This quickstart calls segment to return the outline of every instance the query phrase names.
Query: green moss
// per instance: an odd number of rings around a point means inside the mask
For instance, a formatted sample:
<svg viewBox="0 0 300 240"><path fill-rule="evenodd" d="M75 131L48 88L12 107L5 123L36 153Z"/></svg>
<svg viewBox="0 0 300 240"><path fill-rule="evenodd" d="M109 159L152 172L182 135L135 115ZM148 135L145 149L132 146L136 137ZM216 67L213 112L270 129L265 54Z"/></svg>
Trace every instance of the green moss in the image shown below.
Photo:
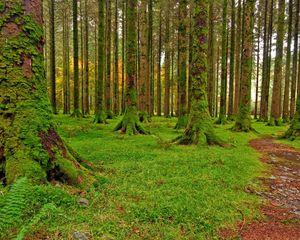
<svg viewBox="0 0 300 240"><path fill-rule="evenodd" d="M7 158L5 169L6 175L6 180L7 184L10 184L17 180L18 178L22 177L26 177L32 181L41 183L46 181L46 174L39 163L33 160L30 160L30 156L28 155L24 155L24 152L19 152L19 153Z"/></svg>
<svg viewBox="0 0 300 240"><path fill-rule="evenodd" d="M59 170L63 175L64 180L69 183L76 184L78 183L79 171L74 165L74 162L70 161L71 160L60 158L60 157L56 160L56 164L59 168Z"/></svg>

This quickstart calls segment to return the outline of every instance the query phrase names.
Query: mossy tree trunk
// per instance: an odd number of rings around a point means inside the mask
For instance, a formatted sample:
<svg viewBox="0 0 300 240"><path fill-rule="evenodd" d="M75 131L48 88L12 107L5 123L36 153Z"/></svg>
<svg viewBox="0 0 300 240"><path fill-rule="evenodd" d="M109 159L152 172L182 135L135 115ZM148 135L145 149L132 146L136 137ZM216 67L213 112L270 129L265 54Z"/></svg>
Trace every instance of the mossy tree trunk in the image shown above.
<svg viewBox="0 0 300 240"><path fill-rule="evenodd" d="M235 34L236 33L235 30L236 27L235 18L236 13L235 8L235 0L231 0L231 31L230 50L230 68L229 87L229 91L228 110L228 120L234 120L234 81L235 57L235 44L236 46L235 39L236 41Z"/></svg>
<svg viewBox="0 0 300 240"><path fill-rule="evenodd" d="M175 127L177 129L181 129L187 127L187 90L186 92L187 84L187 55L188 44L187 41L187 26L188 22L187 21L188 17L187 4L188 4L187 0L179 0L179 14L178 37L178 75L178 119L177 123Z"/></svg>
<svg viewBox="0 0 300 240"><path fill-rule="evenodd" d="M294 39L293 58L292 77L291 89L290 106L290 119L293 119L295 115L295 103L296 93L297 75L297 71L298 51L298 46L299 20L300 1L298 0L296 0L296 6L294 28Z"/></svg>
<svg viewBox="0 0 300 240"><path fill-rule="evenodd" d="M50 73L49 71L50 77L50 96L53 114L57 114L56 97L56 62L55 57L56 59L55 52L55 2L56 1L52 0L50 2L49 8L50 26Z"/></svg>
<svg viewBox="0 0 300 240"><path fill-rule="evenodd" d="M115 131L119 130L123 133L128 133L129 135L134 134L143 133L147 133L140 124L139 121L137 106L136 75L137 70L136 66L137 50L137 40L136 42L137 36L136 22L137 14L137 0L127 0L127 35L126 48L127 52L126 57L126 72L127 76L126 81L127 79L126 100L126 108L124 116L120 123L115 127Z"/></svg>
<svg viewBox="0 0 300 240"><path fill-rule="evenodd" d="M147 46L148 38L147 12L147 7L148 1L146 0L142 0L141 2L140 15L140 27L141 31L140 42L140 72L139 93L139 103L140 119L143 123L143 121L147 121L148 115L148 111L147 107L148 103L147 98L147 86L149 83L149 77L148 50Z"/></svg>
<svg viewBox="0 0 300 240"><path fill-rule="evenodd" d="M278 5L278 25L277 32L276 53L275 64L274 75L273 92L272 96L271 117L269 123L269 125L274 125L278 126L281 125L281 92L282 88L281 87L282 75L282 71L283 49L283 45L285 33L284 25L285 21L285 0L279 0Z"/></svg>
<svg viewBox="0 0 300 240"><path fill-rule="evenodd" d="M207 97L207 69L208 23L208 0L193 0L194 7L193 12L193 26L192 39L193 43L192 50L192 61L191 72L192 76L191 85L191 112L189 116L188 125L183 135L177 140L181 144L198 144L201 140L208 144L220 144L220 142L214 133L212 120L210 116Z"/></svg>
<svg viewBox="0 0 300 240"><path fill-rule="evenodd" d="M234 128L232 128L236 131L242 131L247 132L252 130L251 123L251 88L252 66L253 40L254 15L255 0L246 0L245 4L244 19L244 30L245 32L243 42L242 62L241 81L241 91L240 96L239 111Z"/></svg>
<svg viewBox="0 0 300 240"><path fill-rule="evenodd" d="M111 88L111 26L112 28L111 19L111 0L106 0L106 69L105 76L106 74L105 81L105 108L107 116L107 118L112 119L113 117L112 107Z"/></svg>
<svg viewBox="0 0 300 240"><path fill-rule="evenodd" d="M98 5L99 3L98 10L98 63L98 77L96 82L95 91L96 100L95 109L95 117L94 122L97 123L106 123L106 114L104 110L104 99L103 101L104 93L104 66L105 68L104 61L104 40L105 33L104 35L105 30L104 23L104 18L105 0L98 0Z"/></svg>
<svg viewBox="0 0 300 240"><path fill-rule="evenodd" d="M289 122L289 101L290 81L290 75L291 55L291 50L292 32L293 12L293 1L290 0L289 2L288 19L288 31L287 46L286 55L285 74L285 83L284 90L283 109L282 116L283 122Z"/></svg>
<svg viewBox="0 0 300 240"><path fill-rule="evenodd" d="M216 67L215 60L215 20L214 22L215 15L214 10L215 12L215 5L213 1L212 0L209 4L209 21L208 50L208 98L209 108L211 116L214 116L215 110L215 87L216 83L215 78L216 75L215 70L215 65Z"/></svg>
<svg viewBox="0 0 300 240"><path fill-rule="evenodd" d="M236 29L236 40L235 59L235 75L234 104L234 115L236 116L238 113L239 106L240 86L240 81L241 61L241 39L242 33L241 35L242 23L242 5L241 0L238 0L237 18Z"/></svg>
<svg viewBox="0 0 300 240"><path fill-rule="evenodd" d="M83 114L89 114L89 68L89 24L88 5L88 0L84 0L84 9L85 7L84 14L84 85L81 87L84 87L84 93L83 95L84 97Z"/></svg>
<svg viewBox="0 0 300 240"><path fill-rule="evenodd" d="M166 19L165 32L165 85L164 104L164 117L169 117L170 115L170 59L171 61L170 52L170 20L171 22L170 13L170 6L171 8L170 0L167 0L165 3L165 15Z"/></svg>
<svg viewBox="0 0 300 240"><path fill-rule="evenodd" d="M74 55L73 53L74 73L74 98L73 103L74 107L72 116L76 117L80 117L81 113L79 107L79 63L78 59L79 55L78 30L78 2L77 0L73 0L73 48Z"/></svg>
<svg viewBox="0 0 300 240"><path fill-rule="evenodd" d="M223 6L222 27L222 52L221 73L221 82L220 103L220 110L219 117L216 123L221 124L225 124L226 122L226 107L227 97L226 99L227 91L227 16L228 2L229 1L225 0L223 2Z"/></svg>
<svg viewBox="0 0 300 240"><path fill-rule="evenodd" d="M156 88L157 86L156 97L157 97L156 101L157 109L156 107L157 116L161 116L161 62L162 44L162 3L158 3L160 4L159 9L159 20L158 45L157 64L157 83Z"/></svg>
<svg viewBox="0 0 300 240"><path fill-rule="evenodd" d="M48 180L62 180L71 183L78 184L89 179L87 171L77 162L55 130L52 123L51 106L47 97L47 88L45 78L43 52L43 45L44 41L42 23L42 4L41 0L15 0L15 1L0 2L0 107L0 169L3 169L1 175L5 175L7 185L13 182L18 178L25 176L34 181L39 182L45 182Z"/></svg>
<svg viewBox="0 0 300 240"><path fill-rule="evenodd" d="M119 57L119 42L118 25L119 27L118 20L118 0L115 0L115 19L114 38L114 101L113 110L114 114L119 115L119 61L118 63Z"/></svg>

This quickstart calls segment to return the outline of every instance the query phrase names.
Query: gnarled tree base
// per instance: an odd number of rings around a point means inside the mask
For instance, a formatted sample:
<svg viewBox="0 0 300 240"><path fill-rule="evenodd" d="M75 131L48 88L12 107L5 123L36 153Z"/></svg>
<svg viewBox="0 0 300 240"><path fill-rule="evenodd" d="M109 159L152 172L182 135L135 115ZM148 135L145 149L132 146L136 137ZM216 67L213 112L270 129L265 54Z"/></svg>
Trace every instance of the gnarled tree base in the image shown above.
<svg viewBox="0 0 300 240"><path fill-rule="evenodd" d="M219 115L219 117L215 122L215 124L222 125L224 125L228 123L225 115Z"/></svg>
<svg viewBox="0 0 300 240"><path fill-rule="evenodd" d="M295 119L291 122L291 126L290 127L285 133L282 137L287 139L294 140L300 137L300 119Z"/></svg>
<svg viewBox="0 0 300 240"><path fill-rule="evenodd" d="M107 117L106 113L104 111L100 111L100 112L95 114L94 123L99 124L107 124L107 120L106 122Z"/></svg>
<svg viewBox="0 0 300 240"><path fill-rule="evenodd" d="M185 115L181 116L180 117L179 115L178 120L174 128L175 129L177 130L184 129L187 127L188 123L188 117Z"/></svg>
<svg viewBox="0 0 300 240"><path fill-rule="evenodd" d="M279 118L280 119L270 118L269 122L265 125L270 126L282 126L283 124L282 120Z"/></svg>
<svg viewBox="0 0 300 240"><path fill-rule="evenodd" d="M110 110L108 111L106 111L106 119L113 119L114 117L114 113Z"/></svg>
<svg viewBox="0 0 300 240"><path fill-rule="evenodd" d="M150 120L149 116L147 112L139 112L139 118L140 122L144 123L148 123Z"/></svg>
<svg viewBox="0 0 300 240"><path fill-rule="evenodd" d="M130 135L139 134L148 134L148 132L144 129L140 123L138 113L136 107L130 106L128 106L122 119L115 128L114 131L122 130L121 131L122 133L126 133Z"/></svg>

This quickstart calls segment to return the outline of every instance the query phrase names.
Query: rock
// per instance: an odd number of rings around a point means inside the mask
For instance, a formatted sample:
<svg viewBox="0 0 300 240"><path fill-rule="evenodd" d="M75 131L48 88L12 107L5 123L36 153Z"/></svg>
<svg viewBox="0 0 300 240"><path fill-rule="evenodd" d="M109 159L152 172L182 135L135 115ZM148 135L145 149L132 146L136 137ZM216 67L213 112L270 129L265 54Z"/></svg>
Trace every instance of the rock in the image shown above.
<svg viewBox="0 0 300 240"><path fill-rule="evenodd" d="M89 201L85 198L80 198L77 200L78 204L79 204L83 206L88 206L89 205Z"/></svg>
<svg viewBox="0 0 300 240"><path fill-rule="evenodd" d="M77 231L73 233L73 239L76 240L88 240L88 237L83 233Z"/></svg>

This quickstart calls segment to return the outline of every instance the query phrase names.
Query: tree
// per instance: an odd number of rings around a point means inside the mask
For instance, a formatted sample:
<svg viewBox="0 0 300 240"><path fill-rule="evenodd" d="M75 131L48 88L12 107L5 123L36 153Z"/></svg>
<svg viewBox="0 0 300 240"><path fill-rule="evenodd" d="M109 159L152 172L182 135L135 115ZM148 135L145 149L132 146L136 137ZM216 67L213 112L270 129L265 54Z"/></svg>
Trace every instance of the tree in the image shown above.
<svg viewBox="0 0 300 240"><path fill-rule="evenodd" d="M230 69L229 88L229 92L228 111L228 118L229 120L233 120L234 118L234 79L235 59L235 39L236 41L235 32L235 7L235 0L232 0L231 3L231 31L230 50Z"/></svg>
<svg viewBox="0 0 300 240"><path fill-rule="evenodd" d="M216 136L213 129L213 124L209 112L207 96L207 59L208 19L208 0L194 0L193 19L193 24L192 39L193 43L192 52L192 61L191 72L192 76L191 97L191 112L189 116L187 128L185 130L184 134L176 140L181 144L198 144L201 140L208 144L220 144L220 140Z"/></svg>
<svg viewBox="0 0 300 240"><path fill-rule="evenodd" d="M298 0L296 0L296 7L294 27L294 40L293 57L292 76L291 90L290 107L290 119L293 119L295 115L295 103L296 91L297 73L297 69L298 49L298 36L299 28L298 30L299 24L299 17L300 1Z"/></svg>
<svg viewBox="0 0 300 240"><path fill-rule="evenodd" d="M74 107L72 116L76 117L80 117L81 115L81 113L79 109L79 70L78 51L78 4L77 0L73 0L73 47L74 55L73 53L74 71L74 99L73 101Z"/></svg>
<svg viewBox="0 0 300 240"><path fill-rule="evenodd" d="M105 0L98 0L99 7L98 14L98 72L98 78L96 82L95 91L96 100L95 109L95 117L94 122L97 123L106 123L106 114L104 110L104 103L103 99L104 93L104 44L104 34L105 30L104 23L104 16Z"/></svg>
<svg viewBox="0 0 300 240"><path fill-rule="evenodd" d="M179 0L179 13L178 36L178 67L177 65L178 71L178 103L179 107L178 112L178 119L177 123L175 127L177 129L181 129L187 127L187 95L186 91L187 83L187 46L188 48L187 39L187 0Z"/></svg>
<svg viewBox="0 0 300 240"><path fill-rule="evenodd" d="M281 89L282 73L282 68L283 50L283 46L285 31L284 27L285 17L285 0L279 0L278 5L278 25L277 32L276 53L275 64L274 75L273 92L272 96L271 117L269 123L269 125L277 125L275 126L281 125L281 93L282 87Z"/></svg>
<svg viewBox="0 0 300 240"><path fill-rule="evenodd" d="M84 2L85 11L84 18L84 26L85 28L84 33L85 33L84 46L84 86L81 87L84 87L84 103L83 114L89 114L89 27L88 8L88 1L86 0Z"/></svg>
<svg viewBox="0 0 300 240"><path fill-rule="evenodd" d="M113 110L114 114L119 114L119 61L118 63L119 57L119 49L118 45L119 45L118 26L118 0L115 0L115 21L114 40L114 49L115 47L114 56L115 54L114 59L114 105Z"/></svg>
<svg viewBox="0 0 300 240"><path fill-rule="evenodd" d="M148 50L147 45L148 41L147 20L147 8L148 0L142 0L141 2L140 15L140 26L141 30L140 45L140 57L141 61L140 70L139 94L139 101L140 119L143 123L143 121L147 121L148 116L147 101L147 84L149 84L149 73L148 54Z"/></svg>
<svg viewBox="0 0 300 240"><path fill-rule="evenodd" d="M162 3L160 3L159 16L159 26L158 41L158 45L157 64L157 90L156 95L157 99L157 115L160 116L161 116L161 61L162 43L162 7Z"/></svg>
<svg viewBox="0 0 300 240"><path fill-rule="evenodd" d="M221 83L220 104L220 110L219 117L216 123L221 124L227 123L226 122L226 104L227 84L227 10L228 6L227 0L223 0L223 6L222 27L222 53L221 74Z"/></svg>
<svg viewBox="0 0 300 240"><path fill-rule="evenodd" d="M241 61L241 41L242 17L242 5L241 0L238 0L237 18L236 35L236 40L235 59L235 87L234 92L235 90L234 99L234 111L235 117L238 113L239 106L240 86L240 81Z"/></svg>
<svg viewBox="0 0 300 240"><path fill-rule="evenodd" d="M126 56L126 70L127 78L126 101L126 108L125 113L122 120L118 124L115 128L115 131L121 130L122 133L135 134L142 133L140 134L147 133L140 124L138 115L137 106L136 78L136 69L137 47L137 36L136 23L135 25L137 14L137 0L127 0L127 35L126 48L127 52Z"/></svg>
<svg viewBox="0 0 300 240"><path fill-rule="evenodd" d="M50 18L50 97L52 106L52 110L54 114L57 114L56 99L56 70L55 51L55 2L54 0L50 0L49 14Z"/></svg>
<svg viewBox="0 0 300 240"><path fill-rule="evenodd" d="M254 16L254 12L255 0L246 0L245 4L244 19L244 28L245 32L243 42L242 61L241 80L240 85L241 83L239 110L238 116L235 123L233 130L238 131L242 131L247 132L252 130L251 123L251 89L252 67L253 38Z"/></svg>
<svg viewBox="0 0 300 240"><path fill-rule="evenodd" d="M44 40L42 22L43 24L41 1L37 1L38 4L32 5L30 0L17 0L19 1L0 2L0 57L1 61L0 76L0 123L0 162L5 162L4 172L6 184L10 184L20 177L26 177L33 181L42 183L48 180L60 180L75 184L86 183L91 179L87 171L75 159L63 141L57 133L54 126L52 118L51 106L47 97L47 88L45 78L43 52L43 46Z"/></svg>
<svg viewBox="0 0 300 240"><path fill-rule="evenodd" d="M283 122L288 122L289 120L289 104L290 78L290 74L291 54L291 48L292 32L293 12L293 2L294 1L290 0L289 3L288 29L287 48L286 53L286 57L285 80L284 95L283 106L283 111L282 116Z"/></svg>
<svg viewBox="0 0 300 240"><path fill-rule="evenodd" d="M170 14L170 9L171 7L170 0L167 0L165 3L165 14L166 20L165 39L165 86L164 105L164 115L165 117L169 117L170 115L170 59L170 19L171 21Z"/></svg>
<svg viewBox="0 0 300 240"><path fill-rule="evenodd" d="M111 94L111 24L111 0L106 0L106 65L105 92L105 107L108 120L113 118L112 108L111 110L112 103Z"/></svg>

